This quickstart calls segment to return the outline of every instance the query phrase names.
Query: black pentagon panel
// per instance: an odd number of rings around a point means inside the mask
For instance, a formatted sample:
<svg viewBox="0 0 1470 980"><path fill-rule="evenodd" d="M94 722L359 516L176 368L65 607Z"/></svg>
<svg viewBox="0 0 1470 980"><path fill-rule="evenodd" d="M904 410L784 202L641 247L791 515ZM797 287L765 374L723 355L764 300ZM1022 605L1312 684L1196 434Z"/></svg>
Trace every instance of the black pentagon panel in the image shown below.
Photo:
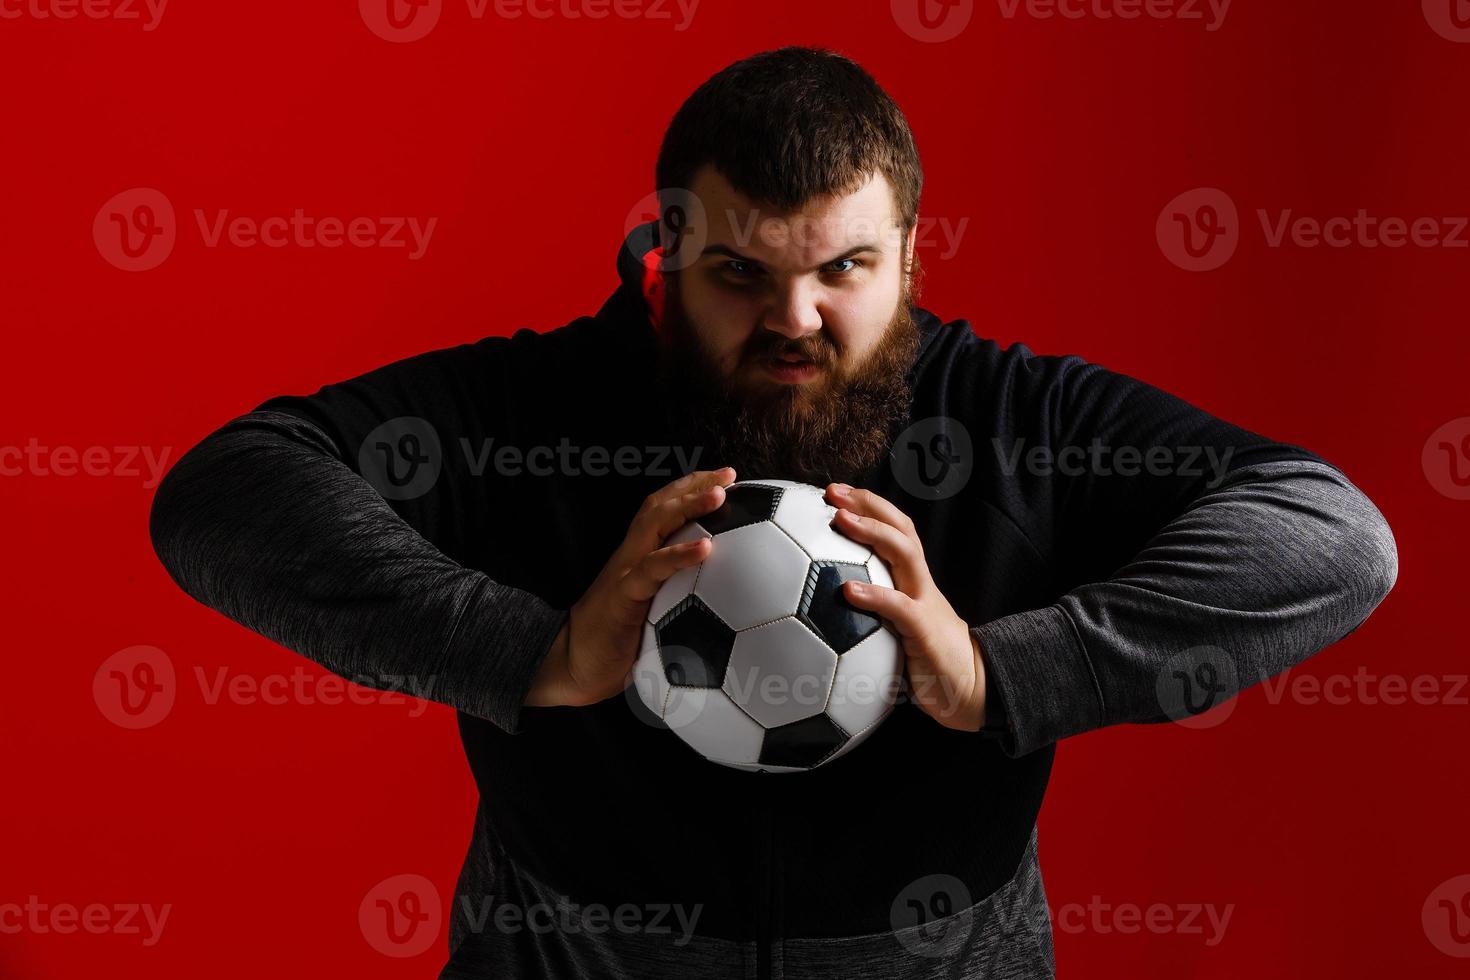
<svg viewBox="0 0 1470 980"><path fill-rule="evenodd" d="M849 736L824 713L813 716L768 730L763 741L758 764L797 768L813 768L847 741Z"/></svg>
<svg viewBox="0 0 1470 980"><path fill-rule="evenodd" d="M749 485L727 488L724 502L717 510L696 519L698 523L713 535L773 518L784 487Z"/></svg>
<svg viewBox="0 0 1470 980"><path fill-rule="evenodd" d="M865 566L857 563L823 561L811 563L797 616L833 649L839 656L879 629L881 623L877 617L852 605L843 595L841 589L844 582L854 580L867 583L871 581Z"/></svg>
<svg viewBox="0 0 1470 980"><path fill-rule="evenodd" d="M717 688L722 685L736 633L721 620L696 596L689 596L670 609L654 628L666 678L670 684L696 687Z"/></svg>

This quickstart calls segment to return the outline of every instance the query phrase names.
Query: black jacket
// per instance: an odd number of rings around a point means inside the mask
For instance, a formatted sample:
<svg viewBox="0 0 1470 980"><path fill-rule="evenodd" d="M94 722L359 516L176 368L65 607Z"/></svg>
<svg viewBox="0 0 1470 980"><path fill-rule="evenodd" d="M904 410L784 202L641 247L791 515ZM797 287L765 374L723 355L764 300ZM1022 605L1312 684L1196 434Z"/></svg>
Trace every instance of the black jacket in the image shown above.
<svg viewBox="0 0 1470 980"><path fill-rule="evenodd" d="M682 473L660 426L650 398L653 335L638 284L651 226L644 226L620 250L621 285L598 313L542 334L527 330L406 359L303 397L277 397L215 431L179 461L157 493L150 530L161 561L190 596L334 671L372 686L415 686L459 711L461 734L482 799L453 911L449 976L624 975L861 975L1049 976L1051 947L1033 835L1057 740L1109 724L1177 719L1293 665L1358 627L1394 584L1395 543L1381 515L1341 472L1308 451L1241 430L1155 388L1074 357L1046 357L979 339L966 323L915 310L924 340L913 374L915 435L866 483L913 517L938 586L979 635L1004 727L988 735L946 730L907 702L858 750L805 775L758 776L711 764L634 710L633 692L586 708L521 708L531 680L565 614L619 543L643 497ZM642 909L632 929L514 929L479 913L492 901ZM511 475L494 454L506 447L574 452L579 465ZM935 431L964 473L930 493L914 480ZM586 473L587 449L635 447L643 471L632 475ZM656 906L699 909L694 938L678 943L649 924Z"/></svg>

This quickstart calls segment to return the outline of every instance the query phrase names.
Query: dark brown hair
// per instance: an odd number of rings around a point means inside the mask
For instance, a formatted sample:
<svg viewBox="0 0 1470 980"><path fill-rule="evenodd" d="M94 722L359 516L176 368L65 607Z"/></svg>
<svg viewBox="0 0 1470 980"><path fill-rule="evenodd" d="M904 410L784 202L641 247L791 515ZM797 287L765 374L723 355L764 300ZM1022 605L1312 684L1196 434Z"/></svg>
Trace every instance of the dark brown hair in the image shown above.
<svg viewBox="0 0 1470 980"><path fill-rule="evenodd" d="M688 190L698 169L711 163L740 194L785 212L794 212L816 197L855 193L874 171L882 173L893 186L897 215L905 234L915 225L924 175L913 136L901 109L860 65L828 49L786 47L754 55L729 66L703 83L678 110L665 134L656 167L657 188Z"/></svg>

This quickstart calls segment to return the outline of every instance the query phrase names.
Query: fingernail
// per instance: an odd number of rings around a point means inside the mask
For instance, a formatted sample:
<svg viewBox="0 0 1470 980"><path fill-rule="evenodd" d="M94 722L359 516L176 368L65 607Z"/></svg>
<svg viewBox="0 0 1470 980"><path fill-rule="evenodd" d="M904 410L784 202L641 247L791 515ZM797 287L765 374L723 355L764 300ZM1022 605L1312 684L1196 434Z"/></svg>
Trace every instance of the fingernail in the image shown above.
<svg viewBox="0 0 1470 980"><path fill-rule="evenodd" d="M833 492L838 496L847 496L853 487L844 483L835 483L833 486Z"/></svg>
<svg viewBox="0 0 1470 980"><path fill-rule="evenodd" d="M847 584L850 592L857 595L861 595L865 593L866 587L863 583L851 581Z"/></svg>

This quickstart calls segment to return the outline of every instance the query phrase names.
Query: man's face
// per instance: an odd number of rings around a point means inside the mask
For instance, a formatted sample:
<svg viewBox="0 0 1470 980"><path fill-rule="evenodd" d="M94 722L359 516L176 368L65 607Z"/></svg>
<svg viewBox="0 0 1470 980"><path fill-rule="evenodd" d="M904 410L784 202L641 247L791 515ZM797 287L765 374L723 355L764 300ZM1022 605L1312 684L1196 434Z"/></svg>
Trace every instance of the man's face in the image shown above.
<svg viewBox="0 0 1470 980"><path fill-rule="evenodd" d="M918 342L911 314L910 267L914 234L904 234L895 216L891 186L880 174L850 195L813 200L798 213L777 213L741 195L712 167L698 173L691 190L704 207L707 233L686 235L668 261L675 271L665 274L666 303L661 335L665 381L675 390L676 408L718 442L722 457L746 477L781 477L819 482L831 479L856 480L886 452L889 429L908 412L906 375Z"/></svg>

